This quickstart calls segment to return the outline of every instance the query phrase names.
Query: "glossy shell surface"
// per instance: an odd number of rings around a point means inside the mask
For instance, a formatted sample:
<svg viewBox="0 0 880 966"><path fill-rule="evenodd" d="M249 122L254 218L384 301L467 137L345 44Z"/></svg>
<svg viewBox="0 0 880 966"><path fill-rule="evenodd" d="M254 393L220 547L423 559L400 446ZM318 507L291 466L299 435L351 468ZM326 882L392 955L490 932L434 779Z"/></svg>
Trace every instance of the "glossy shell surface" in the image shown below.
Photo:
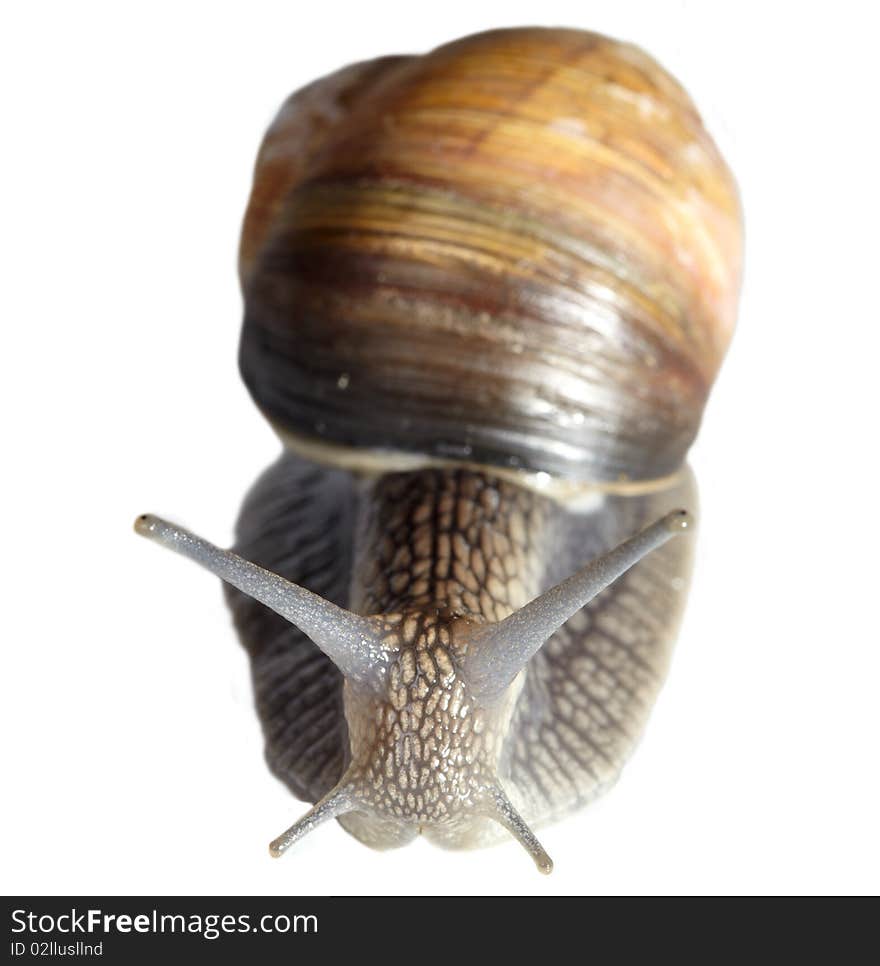
<svg viewBox="0 0 880 966"><path fill-rule="evenodd" d="M706 399L733 329L740 270L740 214L735 184L687 94L655 61L635 47L578 30L516 29L477 34L417 57L389 57L348 67L294 94L281 109L260 150L242 241L240 271L247 306L240 361L245 380L257 403L282 434L341 446L396 451L541 471L593 481L651 480L676 471L696 433Z"/></svg>

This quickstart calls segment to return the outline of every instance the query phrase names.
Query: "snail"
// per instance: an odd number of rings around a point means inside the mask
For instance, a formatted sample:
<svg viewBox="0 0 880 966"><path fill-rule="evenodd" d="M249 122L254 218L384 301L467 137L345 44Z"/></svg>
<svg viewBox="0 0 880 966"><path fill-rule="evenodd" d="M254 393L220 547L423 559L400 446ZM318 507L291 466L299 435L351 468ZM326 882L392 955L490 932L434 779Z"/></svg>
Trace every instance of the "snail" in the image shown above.
<svg viewBox="0 0 880 966"><path fill-rule="evenodd" d="M239 365L250 394L284 442L282 456L256 481L239 514L234 551L224 550L154 515L138 517L136 531L202 564L223 580L235 623L250 660L270 770L312 808L269 846L276 857L331 817L369 847L397 847L422 834L443 847L475 848L512 833L544 873L553 865L532 830L588 803L613 783L640 734L667 669L688 586L694 541L673 538L692 528L696 486L685 460L735 323L741 260L741 219L736 185L686 92L652 59L636 47L580 30L527 28L477 33L420 56L393 56L351 65L294 93L283 105L260 148L242 234L239 268L245 306Z"/></svg>

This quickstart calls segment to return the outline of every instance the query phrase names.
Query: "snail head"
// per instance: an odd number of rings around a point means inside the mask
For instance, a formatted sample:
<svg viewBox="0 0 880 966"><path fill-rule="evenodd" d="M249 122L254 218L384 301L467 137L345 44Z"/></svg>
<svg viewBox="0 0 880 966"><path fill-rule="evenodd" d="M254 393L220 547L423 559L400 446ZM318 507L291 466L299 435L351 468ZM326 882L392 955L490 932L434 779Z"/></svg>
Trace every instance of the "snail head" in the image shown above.
<svg viewBox="0 0 880 966"><path fill-rule="evenodd" d="M466 845L486 822L500 823L526 848L541 872L550 873L553 863L503 789L500 775L504 741L528 661L570 617L645 555L691 525L690 515L679 509L598 558L499 622L481 623L447 611L363 616L341 608L308 590L157 517L145 514L135 521L136 532L194 560L236 588L274 610L302 630L340 670L345 680L343 695L351 747L349 766L333 789L269 846L277 857L320 823L335 817L359 837L379 847L403 844L421 832L444 845Z"/></svg>

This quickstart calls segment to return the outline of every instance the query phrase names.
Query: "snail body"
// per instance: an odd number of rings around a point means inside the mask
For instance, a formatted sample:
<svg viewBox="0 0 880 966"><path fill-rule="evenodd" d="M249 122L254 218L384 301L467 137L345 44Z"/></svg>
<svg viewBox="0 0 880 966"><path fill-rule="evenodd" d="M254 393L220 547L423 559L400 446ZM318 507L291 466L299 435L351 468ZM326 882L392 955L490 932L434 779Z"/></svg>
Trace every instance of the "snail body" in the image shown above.
<svg viewBox="0 0 880 966"><path fill-rule="evenodd" d="M686 595L693 541L669 539L690 526L696 487L684 461L733 327L741 257L739 209L734 183L683 89L637 48L581 31L520 28L470 36L420 57L390 57L348 67L294 94L283 106L260 150L239 253L245 312L239 364L249 390L286 445L284 455L259 478L242 507L233 554L156 518L139 518L138 530L199 561L224 578L237 629L248 651L269 766L297 795L317 804L269 848L276 855L330 816L369 846L394 847L421 833L450 848L480 845L511 832L546 872L552 864L530 829L583 805L613 782L637 739L660 687Z"/></svg>

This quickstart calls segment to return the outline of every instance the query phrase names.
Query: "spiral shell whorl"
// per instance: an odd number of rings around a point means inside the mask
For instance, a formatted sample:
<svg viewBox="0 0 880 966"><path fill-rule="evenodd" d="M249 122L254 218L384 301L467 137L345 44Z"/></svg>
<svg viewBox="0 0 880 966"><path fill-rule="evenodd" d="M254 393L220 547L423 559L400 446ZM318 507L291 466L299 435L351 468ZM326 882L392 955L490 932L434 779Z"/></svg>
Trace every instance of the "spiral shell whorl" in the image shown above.
<svg viewBox="0 0 880 966"><path fill-rule="evenodd" d="M287 102L262 146L242 242L241 273L247 307L241 354L243 375L259 406L282 431L344 445L382 448L541 470L592 480L653 479L677 470L696 433L707 396L732 331L739 282L740 224L736 186L686 94L652 59L634 47L577 30L519 29L477 34L418 57L387 58L347 68L305 89Z"/></svg>

